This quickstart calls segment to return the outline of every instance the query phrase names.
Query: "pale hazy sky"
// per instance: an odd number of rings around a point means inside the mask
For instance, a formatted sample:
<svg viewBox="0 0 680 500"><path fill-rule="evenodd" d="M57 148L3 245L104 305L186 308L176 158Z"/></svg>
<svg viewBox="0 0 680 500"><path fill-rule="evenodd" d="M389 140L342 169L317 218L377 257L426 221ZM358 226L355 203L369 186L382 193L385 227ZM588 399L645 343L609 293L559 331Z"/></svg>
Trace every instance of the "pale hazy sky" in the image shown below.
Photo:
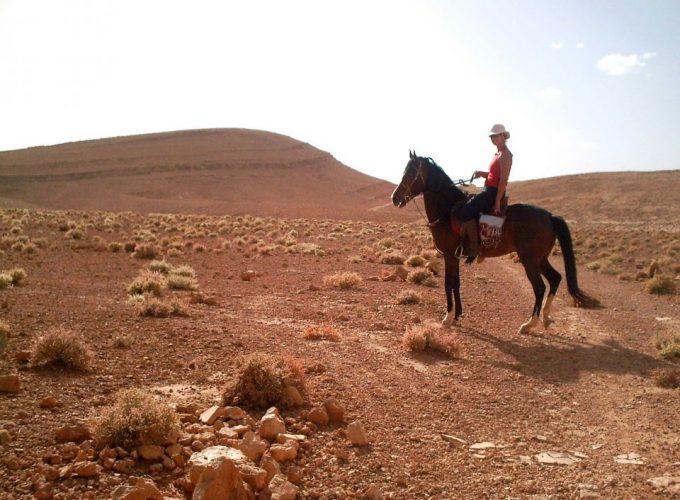
<svg viewBox="0 0 680 500"><path fill-rule="evenodd" d="M593 171L680 169L680 0L554 0L294 1L0 0L0 150L96 138L185 129L235 127L269 130L294 137L329 152L349 166L378 177L398 181L411 149L437 160L454 179L486 167L494 151L486 134L493 123L503 122L513 134L510 144L515 160L511 178L516 180Z"/></svg>

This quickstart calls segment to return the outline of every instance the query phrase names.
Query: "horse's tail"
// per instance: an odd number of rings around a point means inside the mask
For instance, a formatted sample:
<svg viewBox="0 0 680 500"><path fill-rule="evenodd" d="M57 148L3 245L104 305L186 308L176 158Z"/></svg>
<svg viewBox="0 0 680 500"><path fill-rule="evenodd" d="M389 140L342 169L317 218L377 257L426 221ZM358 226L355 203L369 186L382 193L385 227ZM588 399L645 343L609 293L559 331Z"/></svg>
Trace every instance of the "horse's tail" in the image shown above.
<svg viewBox="0 0 680 500"><path fill-rule="evenodd" d="M574 301L575 307L592 308L600 307L600 302L579 289L577 279L577 273L571 235L567 224L562 217L551 215L551 222L560 244L564 260L568 290Z"/></svg>

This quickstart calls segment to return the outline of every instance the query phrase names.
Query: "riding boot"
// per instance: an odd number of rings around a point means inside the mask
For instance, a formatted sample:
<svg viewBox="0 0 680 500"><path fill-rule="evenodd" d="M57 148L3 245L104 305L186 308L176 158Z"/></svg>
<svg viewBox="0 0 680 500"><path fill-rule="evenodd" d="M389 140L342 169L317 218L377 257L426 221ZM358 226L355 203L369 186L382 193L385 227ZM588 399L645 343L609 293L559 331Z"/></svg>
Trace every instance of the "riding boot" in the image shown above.
<svg viewBox="0 0 680 500"><path fill-rule="evenodd" d="M468 236L469 244L469 250L468 255L465 261L466 264L472 264L476 258L479 252L478 236L476 219L472 218L462 224L461 233Z"/></svg>

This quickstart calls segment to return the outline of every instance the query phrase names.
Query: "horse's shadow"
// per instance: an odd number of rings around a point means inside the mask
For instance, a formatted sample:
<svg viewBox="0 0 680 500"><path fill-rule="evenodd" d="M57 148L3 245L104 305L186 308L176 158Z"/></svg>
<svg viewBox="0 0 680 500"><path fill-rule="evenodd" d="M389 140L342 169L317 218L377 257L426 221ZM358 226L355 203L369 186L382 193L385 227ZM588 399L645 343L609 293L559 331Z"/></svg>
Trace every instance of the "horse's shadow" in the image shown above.
<svg viewBox="0 0 680 500"><path fill-rule="evenodd" d="M627 347L612 339L608 339L601 343L596 343L561 337L549 334L528 336L529 341L518 342L518 338L499 338L480 330L459 327L460 333L477 339L516 359L516 363L492 360L486 362L499 368L515 371L527 376L537 378L552 384L564 384L576 381L585 373L608 373L614 375L622 375L627 374L647 377L652 370L669 365L668 362Z"/></svg>

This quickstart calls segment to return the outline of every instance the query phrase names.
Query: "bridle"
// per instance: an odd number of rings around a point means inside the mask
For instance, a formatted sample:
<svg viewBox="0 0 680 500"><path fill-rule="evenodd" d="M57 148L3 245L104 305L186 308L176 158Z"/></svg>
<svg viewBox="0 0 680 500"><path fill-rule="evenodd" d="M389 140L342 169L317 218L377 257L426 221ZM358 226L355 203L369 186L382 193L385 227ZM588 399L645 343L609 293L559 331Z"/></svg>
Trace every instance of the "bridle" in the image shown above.
<svg viewBox="0 0 680 500"><path fill-rule="evenodd" d="M421 180L424 188L425 188L426 183L422 167L422 157L417 157L418 162L416 168L416 174L407 188L404 198L406 204L417 196L412 194L412 188L417 180ZM406 168L411 168L412 166L409 162L409 166Z"/></svg>

